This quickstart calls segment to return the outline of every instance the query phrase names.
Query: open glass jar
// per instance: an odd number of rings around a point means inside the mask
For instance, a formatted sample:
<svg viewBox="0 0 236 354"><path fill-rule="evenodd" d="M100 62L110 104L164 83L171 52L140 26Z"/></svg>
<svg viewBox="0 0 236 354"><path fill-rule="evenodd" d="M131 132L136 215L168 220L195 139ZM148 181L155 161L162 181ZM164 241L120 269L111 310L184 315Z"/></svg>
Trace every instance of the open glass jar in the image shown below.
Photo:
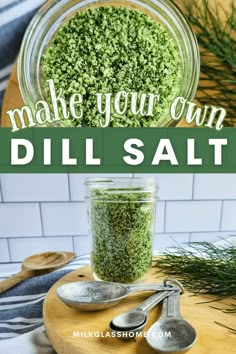
<svg viewBox="0 0 236 354"><path fill-rule="evenodd" d="M42 73L42 58L45 51L53 40L61 25L68 21L78 11L83 11L89 8L105 6L121 6L133 9L137 9L151 17L163 26L168 32L174 41L178 50L181 63L181 84L175 96L182 96L188 100L192 100L195 94L198 84L200 67L199 50L195 36L185 18L179 9L170 0L80 0L56 0L49 1L36 13L25 34L20 53L18 63L18 79L21 92L24 102L34 111L36 102L45 99L41 75ZM158 120L157 126L175 126L178 122L171 119L168 112ZM67 126L71 124L71 120L63 120L52 123L57 126Z"/></svg>
<svg viewBox="0 0 236 354"><path fill-rule="evenodd" d="M92 239L92 243L91 264L94 277L98 280L112 281L123 283L129 283L137 281L143 278L150 269L152 262L152 250L156 203L157 195L157 184L155 178L118 178L102 179L88 178L85 183L87 188L87 199L89 223L89 232Z"/></svg>

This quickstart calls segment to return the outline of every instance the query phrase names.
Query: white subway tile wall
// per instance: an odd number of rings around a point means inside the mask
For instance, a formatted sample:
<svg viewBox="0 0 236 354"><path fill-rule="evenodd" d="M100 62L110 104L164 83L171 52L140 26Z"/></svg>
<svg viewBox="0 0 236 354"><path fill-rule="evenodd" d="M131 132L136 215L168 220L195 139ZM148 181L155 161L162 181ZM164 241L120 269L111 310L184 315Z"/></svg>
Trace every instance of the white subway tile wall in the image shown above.
<svg viewBox="0 0 236 354"><path fill-rule="evenodd" d="M92 174L94 175L88 174L71 174L69 175L70 187L71 201L83 201L85 200L86 192L86 188L84 183L85 179L90 177L94 178L98 178L103 177L105 178L110 177L121 177L125 175L119 174ZM133 175L131 174L126 174L127 177L131 177Z"/></svg>
<svg viewBox="0 0 236 354"><path fill-rule="evenodd" d="M74 245L74 250L77 255L82 255L90 253L91 249L91 238L86 235L82 236L77 236L73 237Z"/></svg>
<svg viewBox="0 0 236 354"><path fill-rule="evenodd" d="M62 202L62 203L41 203L42 217L43 230L45 236L51 236L58 235L56 236L73 235L84 235L88 234L88 228L87 213L86 204L83 202L71 202L67 203Z"/></svg>
<svg viewBox="0 0 236 354"><path fill-rule="evenodd" d="M154 177L157 179L159 187L158 194L158 198L161 200L191 200L193 192L193 174L148 174L148 177ZM147 177L147 174L135 174L135 176L140 177Z"/></svg>
<svg viewBox="0 0 236 354"><path fill-rule="evenodd" d="M0 182L0 203L2 200L2 194L1 181Z"/></svg>
<svg viewBox="0 0 236 354"><path fill-rule="evenodd" d="M23 202L56 201L69 201L69 183L68 176L64 174L3 174L1 177L1 182L2 188L3 198L5 202Z"/></svg>
<svg viewBox="0 0 236 354"><path fill-rule="evenodd" d="M222 216L221 229L222 231L226 231L231 230L231 231L236 229L236 200L234 201L224 201L223 204Z"/></svg>
<svg viewBox="0 0 236 354"><path fill-rule="evenodd" d="M156 210L155 227L155 233L162 233L164 232L165 224L165 202L161 201L158 201L157 203Z"/></svg>
<svg viewBox="0 0 236 354"><path fill-rule="evenodd" d="M40 213L40 207L38 203L10 203L0 202L0 237L8 238L11 237L27 237L42 236L42 227Z"/></svg>
<svg viewBox="0 0 236 354"><path fill-rule="evenodd" d="M17 262L34 253L55 250L73 250L80 255L91 252L91 241L88 235L88 228L84 181L85 177L97 177L122 176L117 174L90 175L86 174L1 174L0 179L0 262ZM236 174L154 174L150 175L136 174L134 176L153 176L157 178L159 184L154 243L154 249L160 250L189 241L205 241L213 242L236 233Z"/></svg>
<svg viewBox="0 0 236 354"><path fill-rule="evenodd" d="M235 174L199 174L195 176L195 181L194 196L193 194L194 199L199 199L203 200L206 199L213 200L222 199L220 200L229 199L236 199L236 178Z"/></svg>
<svg viewBox="0 0 236 354"><path fill-rule="evenodd" d="M182 201L166 202L165 229L166 232L192 232L203 231L201 232L219 230L220 226L221 209L222 203L221 201L207 201Z"/></svg>
<svg viewBox="0 0 236 354"><path fill-rule="evenodd" d="M38 253L50 251L73 251L73 240L71 236L66 236L64 237L55 237L57 238L52 237L26 238L13 238L9 239L9 246L10 258L12 262L17 262L22 260L26 257L33 254Z"/></svg>
<svg viewBox="0 0 236 354"><path fill-rule="evenodd" d="M226 239L236 234L236 233L225 232L221 232L219 231L217 232L194 232L190 233L190 241L195 242L207 241L208 242L220 242L222 238L223 239Z"/></svg>
<svg viewBox="0 0 236 354"><path fill-rule="evenodd" d="M10 256L7 239L0 239L0 262L9 262L10 260Z"/></svg>
<svg viewBox="0 0 236 354"><path fill-rule="evenodd" d="M180 245L189 241L189 233L162 233L160 234L155 234L153 246L154 250L162 251L163 250L169 247L172 247Z"/></svg>

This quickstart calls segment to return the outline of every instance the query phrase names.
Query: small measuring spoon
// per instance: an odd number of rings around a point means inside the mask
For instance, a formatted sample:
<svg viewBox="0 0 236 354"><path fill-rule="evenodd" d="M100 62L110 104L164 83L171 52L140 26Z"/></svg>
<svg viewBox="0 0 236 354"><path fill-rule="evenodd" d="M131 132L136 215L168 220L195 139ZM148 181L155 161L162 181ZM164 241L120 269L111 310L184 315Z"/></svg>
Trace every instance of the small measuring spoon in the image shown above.
<svg viewBox="0 0 236 354"><path fill-rule="evenodd" d="M151 309L159 303L165 298L166 298L176 291L174 290L170 291L164 291L153 295L146 300L140 305L129 311L123 313L117 316L111 321L109 326L113 333L123 338L126 337L127 339L136 334L141 332L145 326L148 320L148 314Z"/></svg>
<svg viewBox="0 0 236 354"><path fill-rule="evenodd" d="M74 308L86 311L102 310L110 307L116 304L124 298L132 293L143 291L168 291L173 290L173 288L156 283L152 284L143 284L127 285L118 283L101 281L82 281L78 282L74 282L65 284L57 288L56 292L58 297L67 305Z"/></svg>
<svg viewBox="0 0 236 354"><path fill-rule="evenodd" d="M187 351L189 349L190 349L196 340L197 335L195 330L181 315L179 307L179 290L177 290L167 298L163 300L162 316L151 326L147 332L146 340L151 347L155 350L161 353L171 353Z"/></svg>

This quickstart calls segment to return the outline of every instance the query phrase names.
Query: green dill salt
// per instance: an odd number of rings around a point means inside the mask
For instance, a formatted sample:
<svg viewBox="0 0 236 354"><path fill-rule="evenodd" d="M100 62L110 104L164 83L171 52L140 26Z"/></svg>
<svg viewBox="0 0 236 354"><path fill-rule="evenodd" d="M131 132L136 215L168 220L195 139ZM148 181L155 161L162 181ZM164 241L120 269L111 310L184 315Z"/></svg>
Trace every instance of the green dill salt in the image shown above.
<svg viewBox="0 0 236 354"><path fill-rule="evenodd" d="M64 97L68 103L70 96L75 93L83 94L83 115L81 119L69 119L71 126L86 126L93 127L100 126L101 115L97 110L96 93L116 93L120 91L143 93L160 94L160 100L154 107L153 116L133 115L129 109L121 115L112 110L110 126L115 127L147 127L158 126L158 122L163 116L168 115L170 104L177 94L180 86L181 69L179 52L175 43L171 36L165 28L150 17L137 10L120 7L106 6L78 12L66 23L62 25L43 55L42 66L42 79L45 95L49 100L49 87L45 84L47 80L53 79L56 89L62 88Z"/></svg>
<svg viewBox="0 0 236 354"><path fill-rule="evenodd" d="M121 189L99 188L95 188L91 191L89 213L90 221L90 233L92 237L92 251L91 255L92 269L96 276L102 280L126 283L135 281L141 278L150 270L152 261L152 248L155 205L155 199L152 192L143 192L139 189L135 188Z"/></svg>

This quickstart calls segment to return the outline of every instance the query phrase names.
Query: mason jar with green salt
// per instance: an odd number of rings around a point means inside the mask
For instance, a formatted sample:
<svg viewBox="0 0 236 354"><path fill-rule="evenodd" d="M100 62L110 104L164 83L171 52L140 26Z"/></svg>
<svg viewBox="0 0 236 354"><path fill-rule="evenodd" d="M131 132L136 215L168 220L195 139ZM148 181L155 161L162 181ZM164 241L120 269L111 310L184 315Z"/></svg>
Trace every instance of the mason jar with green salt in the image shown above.
<svg viewBox="0 0 236 354"><path fill-rule="evenodd" d="M72 94L77 93L83 95L83 104L75 107L78 115L83 111L81 119L75 119L71 116L67 119L63 119L50 123L55 126L100 127L100 120L104 118L104 114L100 114L97 108L96 93L112 93L110 127L153 127L176 126L178 121L172 119L169 113L170 104L176 96L183 96L188 102L193 99L198 85L200 66L199 48L194 34L185 17L174 3L169 0L114 0L108 2L104 0L59 0L46 2L41 10L34 17L24 36L18 62L18 76L21 93L25 103L35 112L35 103L42 100L46 100L50 106L51 98L47 81L53 79L57 95L62 88L62 94L66 101L70 112L69 101ZM159 95L160 99L155 101L153 116L132 113L130 101L125 112L121 114L114 110L114 96L118 91L133 92L142 93ZM143 113L147 112L146 108Z"/></svg>
<svg viewBox="0 0 236 354"><path fill-rule="evenodd" d="M137 281L143 278L147 274L151 267L152 261L152 250L157 190L156 180L153 178L122 178L100 179L89 178L85 181L87 188L87 200L89 220L89 230L92 241L91 264L93 274L95 279L109 281L125 283L129 283Z"/></svg>

